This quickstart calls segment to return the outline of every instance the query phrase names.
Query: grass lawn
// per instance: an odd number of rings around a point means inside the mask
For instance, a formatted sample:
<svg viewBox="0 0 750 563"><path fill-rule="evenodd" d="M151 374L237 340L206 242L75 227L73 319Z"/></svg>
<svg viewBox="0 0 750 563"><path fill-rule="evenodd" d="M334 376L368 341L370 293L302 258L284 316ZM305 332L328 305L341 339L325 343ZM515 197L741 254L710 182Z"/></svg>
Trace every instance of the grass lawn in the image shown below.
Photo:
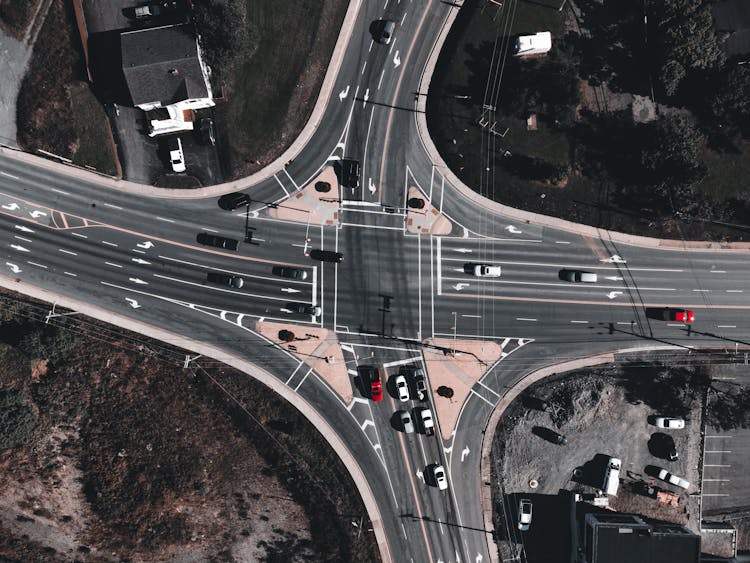
<svg viewBox="0 0 750 563"><path fill-rule="evenodd" d="M254 22L259 35L258 48L250 57L239 65L230 83L225 85L228 102L217 104L216 109L220 138L219 145L223 150L228 177L235 178L248 175L272 161L287 148L306 124L315 103L348 6L347 0L298 0L294 2L269 2L265 0L246 0L248 17Z"/></svg>

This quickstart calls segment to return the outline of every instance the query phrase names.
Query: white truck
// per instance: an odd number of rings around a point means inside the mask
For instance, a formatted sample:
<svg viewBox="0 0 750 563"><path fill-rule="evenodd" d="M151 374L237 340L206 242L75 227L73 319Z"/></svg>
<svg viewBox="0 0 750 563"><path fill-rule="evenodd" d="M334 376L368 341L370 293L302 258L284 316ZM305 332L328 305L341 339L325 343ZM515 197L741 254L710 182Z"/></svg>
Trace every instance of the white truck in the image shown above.
<svg viewBox="0 0 750 563"><path fill-rule="evenodd" d="M420 409L420 419L422 428L426 436L433 436L435 431L434 428L434 421L432 415L431 410L427 408Z"/></svg>
<svg viewBox="0 0 750 563"><path fill-rule="evenodd" d="M615 496L616 497L619 485L619 476L621 465L621 459L610 457L607 462L603 482L601 489L605 494Z"/></svg>

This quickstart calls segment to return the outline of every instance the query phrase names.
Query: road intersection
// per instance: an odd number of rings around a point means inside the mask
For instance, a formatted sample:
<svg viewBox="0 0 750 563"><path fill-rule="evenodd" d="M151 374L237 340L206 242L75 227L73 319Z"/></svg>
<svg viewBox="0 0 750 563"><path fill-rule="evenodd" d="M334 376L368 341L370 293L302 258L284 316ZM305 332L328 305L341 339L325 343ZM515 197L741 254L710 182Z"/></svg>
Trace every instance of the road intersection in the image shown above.
<svg viewBox="0 0 750 563"><path fill-rule="evenodd" d="M0 154L0 240L6 287L38 287L91 308L212 346L223 359L240 358L265 371L285 396L296 395L305 414L323 419L359 467L358 487L376 503L369 505L384 561L488 561L494 548L481 506L480 455L487 422L497 401L525 375L541 367L592 354L637 347L713 348L734 350L748 341L745 294L750 271L745 251L630 245L603 231L600 236L498 213L497 207L467 196L437 156L427 149L420 131L423 75L458 7L445 2L388 2L384 9L367 2L351 12L351 33L322 116L304 149L257 184L235 182L222 192L246 189L254 201L247 213L220 211L215 199L142 191L139 197L95 175L62 168L3 148ZM501 351L480 380L467 382L467 392L446 433L440 427L449 417L439 415L448 399L431 394L427 401L399 402L392 393L391 378L404 365L421 366L433 378L429 363L469 354L474 343L494 342ZM301 220L284 219L283 207L301 206L299 194L343 158L356 158L362 163L360 187L331 194L338 222L319 225L303 210ZM262 322L281 324L295 330L328 329L350 376L351 398L327 381L323 361L285 347L261 328ZM437 411L439 430L434 437L399 430L394 412L427 407ZM381 366L388 392L381 404L370 401L359 379L359 366ZM692 327L656 319L652 310L672 305L693 308L698 318ZM407 199L418 191L442 221L442 234L407 208ZM390 46L374 44L367 31L371 22L386 17L399 23ZM238 252L202 246L195 240L200 231L241 240ZM582 268L600 275L597 284L572 284L557 277L561 268ZM246 284L240 289L206 284L209 271L241 276ZM448 468L449 490L440 491L429 483L428 467L437 462ZM501 278L477 278L467 273L476 262L503 265ZM274 264L302 268L310 274L306 280L291 280L272 275ZM312 247L342 252L342 264L312 261L307 255ZM284 305L291 301L322 306L320 317L290 314ZM252 226L252 243L244 242L247 226Z"/></svg>

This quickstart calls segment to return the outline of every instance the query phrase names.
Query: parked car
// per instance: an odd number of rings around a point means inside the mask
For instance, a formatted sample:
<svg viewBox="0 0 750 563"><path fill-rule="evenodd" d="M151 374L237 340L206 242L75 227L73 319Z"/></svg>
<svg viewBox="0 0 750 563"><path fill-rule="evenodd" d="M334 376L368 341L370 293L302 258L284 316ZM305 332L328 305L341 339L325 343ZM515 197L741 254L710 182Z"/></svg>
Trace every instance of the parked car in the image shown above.
<svg viewBox="0 0 750 563"><path fill-rule="evenodd" d="M407 433L414 433L414 424L411 415L408 411L401 411L399 415L400 422L404 432Z"/></svg>
<svg viewBox="0 0 750 563"><path fill-rule="evenodd" d="M595 273L579 270L565 269L559 270L559 279L570 282L597 283L597 274Z"/></svg>
<svg viewBox="0 0 750 563"><path fill-rule="evenodd" d="M654 425L659 428L672 429L683 429L685 426L685 422L683 418L677 417L671 417L657 416L654 420Z"/></svg>
<svg viewBox="0 0 750 563"><path fill-rule="evenodd" d="M271 269L273 274L281 277L293 279L306 280L308 276L307 270L302 269L283 266L275 266Z"/></svg>
<svg viewBox="0 0 750 563"><path fill-rule="evenodd" d="M429 408L420 408L419 411L419 417L422 429L426 436L430 436L434 435L434 421L431 412Z"/></svg>
<svg viewBox="0 0 750 563"><path fill-rule="evenodd" d="M186 171L186 168L183 150L181 140L177 137L170 137L167 142L171 167L175 173L181 173Z"/></svg>
<svg viewBox="0 0 750 563"><path fill-rule="evenodd" d="M309 315L316 317L320 315L322 311L320 306L303 303L292 302L286 304L285 309L291 312L300 314Z"/></svg>
<svg viewBox="0 0 750 563"><path fill-rule="evenodd" d="M221 196L218 201L218 204L221 209L231 211L241 207L249 205L251 202L250 196L241 192L234 192Z"/></svg>
<svg viewBox="0 0 750 563"><path fill-rule="evenodd" d="M444 467L441 465L435 465L432 469L432 473L436 483L439 490L445 490L448 488L448 484Z"/></svg>
<svg viewBox="0 0 750 563"><path fill-rule="evenodd" d="M408 385L406 379L403 375L398 375L395 379L395 385L399 399L399 400L403 402L408 401L410 397Z"/></svg>
<svg viewBox="0 0 750 563"><path fill-rule="evenodd" d="M690 483L686 480L670 473L665 469L661 469L658 473L658 478L664 481L683 489L687 489L690 487Z"/></svg>
<svg viewBox="0 0 750 563"><path fill-rule="evenodd" d="M343 255L340 253L332 251L316 249L311 250L309 255L312 259L324 262L329 262L340 263L343 259Z"/></svg>
<svg viewBox="0 0 750 563"><path fill-rule="evenodd" d="M244 279L242 277L212 272L208 272L207 275L207 281L209 282L232 287L239 289L243 287L244 283Z"/></svg>
<svg viewBox="0 0 750 563"><path fill-rule="evenodd" d="M473 267L473 272L474 276L481 277L501 277L501 266L498 266L486 264L478 264Z"/></svg>
<svg viewBox="0 0 750 563"><path fill-rule="evenodd" d="M530 527L532 520L533 508L532 501L528 499L521 499L519 503L518 516L518 529L521 531L528 531Z"/></svg>
<svg viewBox="0 0 750 563"><path fill-rule="evenodd" d="M663 314L663 319L669 321L674 321L688 324L694 322L694 313L692 310L682 309L665 308Z"/></svg>
<svg viewBox="0 0 750 563"><path fill-rule="evenodd" d="M214 122L212 118L203 118L200 122L200 127L201 138L204 143L208 144L215 145L215 133Z"/></svg>
<svg viewBox="0 0 750 563"><path fill-rule="evenodd" d="M219 248L235 251L237 250L239 244L238 240L202 232L197 235L196 239L198 243Z"/></svg>
<svg viewBox="0 0 750 563"><path fill-rule="evenodd" d="M655 433L652 435L653 445L655 452L658 456L671 461L675 461L678 459L678 455L673 437L664 433Z"/></svg>

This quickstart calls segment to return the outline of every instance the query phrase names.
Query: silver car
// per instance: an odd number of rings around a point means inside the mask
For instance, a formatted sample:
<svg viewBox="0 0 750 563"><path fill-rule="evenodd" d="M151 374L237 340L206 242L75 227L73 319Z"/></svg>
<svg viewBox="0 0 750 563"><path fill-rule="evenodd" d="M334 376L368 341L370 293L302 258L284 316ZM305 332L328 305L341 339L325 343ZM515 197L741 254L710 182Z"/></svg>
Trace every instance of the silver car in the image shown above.
<svg viewBox="0 0 750 563"><path fill-rule="evenodd" d="M401 411L399 416L402 428L405 433L413 433L415 429L413 421L411 415L409 411Z"/></svg>

